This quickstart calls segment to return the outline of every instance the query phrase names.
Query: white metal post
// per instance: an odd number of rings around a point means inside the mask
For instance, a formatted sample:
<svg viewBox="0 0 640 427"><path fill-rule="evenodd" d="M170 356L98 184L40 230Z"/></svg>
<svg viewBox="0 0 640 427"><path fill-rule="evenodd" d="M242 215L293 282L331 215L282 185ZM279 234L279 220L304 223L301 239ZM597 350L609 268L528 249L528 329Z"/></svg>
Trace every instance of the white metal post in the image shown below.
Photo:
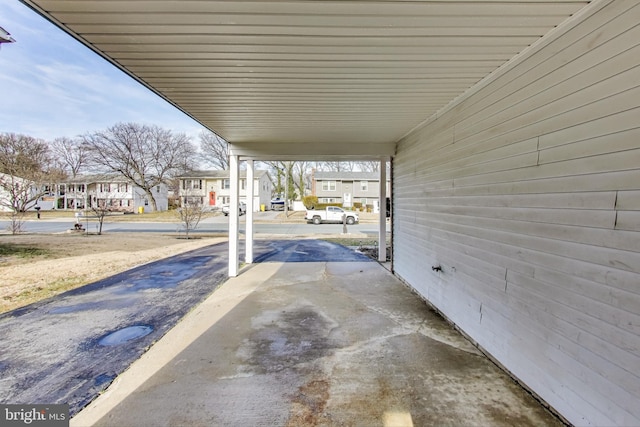
<svg viewBox="0 0 640 427"><path fill-rule="evenodd" d="M254 208L254 160L247 160L246 187L246 208L245 231L246 246L245 261L248 264L253 263L253 246L254 232L253 228Z"/></svg>
<svg viewBox="0 0 640 427"><path fill-rule="evenodd" d="M230 155L229 169L230 173L230 186L229 223L229 277L235 277L238 275L239 263L239 179L239 157L236 155Z"/></svg>
<svg viewBox="0 0 640 427"><path fill-rule="evenodd" d="M379 262L386 262L386 186L386 160L382 159L380 162L380 176L379 207L380 205L379 214L379 234L378 257Z"/></svg>

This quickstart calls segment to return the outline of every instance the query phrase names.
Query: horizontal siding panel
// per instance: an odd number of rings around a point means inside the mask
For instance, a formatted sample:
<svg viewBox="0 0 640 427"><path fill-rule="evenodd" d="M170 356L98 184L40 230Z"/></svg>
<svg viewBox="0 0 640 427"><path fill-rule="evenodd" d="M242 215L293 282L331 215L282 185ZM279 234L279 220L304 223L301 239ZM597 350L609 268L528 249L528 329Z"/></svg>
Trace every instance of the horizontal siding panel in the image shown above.
<svg viewBox="0 0 640 427"><path fill-rule="evenodd" d="M535 95L522 99L522 94L517 92L511 95L514 99L514 103L508 109L504 109L498 113L493 113L490 109L485 111L486 119L464 130L456 128L456 143L471 137L475 138L485 134L495 134L495 127L506 129L514 129L539 121L539 117L552 117L576 108L627 90L637 86L637 76L639 72L635 59L640 53L640 47L636 47L626 51L608 62L602 62L593 67L588 67L583 71L560 83L556 82L549 87L550 80L554 78L553 74L547 76L529 87L520 88L520 91ZM640 26L633 35L636 39L640 38ZM599 62L602 58L594 57ZM561 74L562 70L557 72Z"/></svg>
<svg viewBox="0 0 640 427"><path fill-rule="evenodd" d="M558 85L514 105L500 113L494 115L465 132L456 131L456 144L467 144L471 141L487 139L510 132L516 129L528 128L532 123L536 123L546 120L553 123L550 119L567 114L575 109L581 109L582 114L589 114L590 110L586 107L595 103L600 103L609 99L614 96L632 91L637 85L640 68L636 67L620 73L618 68L609 68L607 64L602 64L602 70L595 69L591 81L578 78L587 76L576 76L562 85ZM613 72L619 73L603 80L603 74L596 72L600 71L609 75ZM631 60L626 54L623 58L626 66L630 66Z"/></svg>
<svg viewBox="0 0 640 427"><path fill-rule="evenodd" d="M468 177L472 180L479 176L487 176L491 173L498 174L507 171L520 170L527 167L534 167L538 162L538 153L534 152L523 154L475 165L460 168L432 174L426 172L415 176L418 178L425 178L439 180L454 179L453 184L458 186L457 181L464 178L457 177Z"/></svg>
<svg viewBox="0 0 640 427"><path fill-rule="evenodd" d="M640 148L623 152L551 163L530 167L512 170L494 171L478 176L465 176L454 180L454 186L459 186L509 182L525 179L537 179L577 175L591 175L597 173L637 169L640 164Z"/></svg>
<svg viewBox="0 0 640 427"><path fill-rule="evenodd" d="M551 237L539 237L532 235L538 224L487 218L457 216L453 222L450 215L442 214L432 214L428 216L416 217L416 224L429 225L452 230L464 230L472 235L480 237L484 236L488 233L492 233L493 237L487 236L492 240L498 241L525 249L529 249L539 252L577 261L581 261L613 269L617 269L636 273L640 273L640 253L577 243L555 239ZM636 292L640 292L640 288L636 287ZM523 234L527 232L532 234ZM610 274L614 274L613 270Z"/></svg>
<svg viewBox="0 0 640 427"><path fill-rule="evenodd" d="M637 318L640 314L640 294L636 294L597 283L587 279L580 278L556 271L541 267L536 267L534 274L527 277L532 277L543 282L550 283L568 293L574 293L600 303L611 307L610 312L613 313L609 323L633 333L639 333L640 323ZM633 321L621 320L626 318L626 313L630 314L637 320ZM626 312L621 314L620 310Z"/></svg>
<svg viewBox="0 0 640 427"><path fill-rule="evenodd" d="M531 222L592 227L613 229L615 225L616 215L616 211L577 209L564 209L558 208L554 209L532 208L512 208L490 207L466 206L431 206L425 208L425 213L446 213L452 215L457 215L510 220Z"/></svg>
<svg viewBox="0 0 640 427"><path fill-rule="evenodd" d="M536 295L527 293L526 288L513 286L513 292L521 292L521 299L514 300L517 315L510 319L510 329L515 331L523 337L516 342L524 355L519 358L530 358L544 361L543 366L548 370L560 365L565 368L555 373L563 377L563 383L560 389L565 391L569 388L581 391L588 383L597 385L589 388L588 395L598 402L614 393L621 399L610 405L611 409L604 412L616 417L619 421L633 419L639 408L633 405L634 389L630 391L620 386L619 381L629 384L635 376L629 376L627 371L616 366L596 354L584 349L571 337L576 336L580 338L583 334L571 334L572 326L550 313L551 309L541 307L542 301L537 299ZM549 327L544 334L531 326L542 323ZM553 346L543 344L553 342ZM558 306L555 310L562 309Z"/></svg>
<svg viewBox="0 0 640 427"><path fill-rule="evenodd" d="M638 117L640 117L640 108L634 108L615 114L608 115L601 118L540 136L539 141L539 146L542 150L585 140L593 139L602 136L619 133L634 129L638 127ZM627 134L631 136L637 134Z"/></svg>
<svg viewBox="0 0 640 427"><path fill-rule="evenodd" d="M558 256L527 249L491 238L492 232L482 232L472 228L460 226L448 226L444 225L438 229L433 228L430 232L434 239L441 235L475 249L475 252L494 254L516 262L511 264L500 264L527 276L533 276L531 272L532 268L538 275L545 271L553 271L557 274L564 274L578 281L585 280L596 283L601 293L590 293L584 295L597 299L617 298L618 305L621 298L628 304L632 304L640 295L640 290L637 285L637 276L629 273L604 267L597 267L590 265L588 269L582 262L576 261L570 264ZM524 263L530 268L522 268L520 263ZM634 309L627 307L633 312L638 311L639 306Z"/></svg>
<svg viewBox="0 0 640 427"><path fill-rule="evenodd" d="M510 252L506 250L501 251L493 247L494 242L478 239L474 239L464 235L438 230L432 230L432 240L440 246L448 249L457 253L476 258L488 263L492 263L501 268L500 272L504 274L504 276L497 275L497 277L506 277L506 270L514 270L531 277L534 277L535 268L530 263L518 260L502 254ZM449 263L447 267L453 267L457 269L459 262L454 259L455 262ZM487 244L484 251L478 251L477 249L482 247ZM475 246L471 244L473 239Z"/></svg>
<svg viewBox="0 0 640 427"><path fill-rule="evenodd" d="M628 350L604 341L601 337L605 337L618 343L624 342L625 338L630 336L633 342L633 336L611 327L607 327L605 323L600 323L599 331L587 314L535 292L540 287L540 283L532 279L515 274L509 277L507 293L515 296L520 302L520 313L525 314L529 317L529 321L545 325L550 330L572 342L563 350L575 353L576 360L588 368L605 375L609 375L619 386L632 393L638 393L638 376L636 367L640 365L640 359L636 348ZM580 349L587 349L591 354L599 356L594 358L580 358ZM613 365L607 360L616 360L617 364ZM596 333L588 329L596 329Z"/></svg>
<svg viewBox="0 0 640 427"><path fill-rule="evenodd" d="M617 55L638 44L635 34L626 35L628 31L637 27L638 23L635 13L625 13L637 11L637 4L632 1L615 2L615 7L608 7L602 10L597 18L588 18L586 22L592 19L600 21L592 27L585 25L574 28L566 34L560 47L554 47L557 42L552 42L548 49L543 49L533 53L528 59L514 68L501 79L477 92L453 111L451 115L465 113L456 126L467 127L469 123L474 123L483 119L491 109L501 111L496 104L504 109L509 107L510 103L504 100L511 94L516 94L524 88L528 93L532 82L541 81L543 88L553 86L570 78L595 64L605 61L612 56ZM619 31L615 32L593 31L607 19L616 25ZM561 72L560 77L552 73L557 70Z"/></svg>
<svg viewBox="0 0 640 427"><path fill-rule="evenodd" d="M498 265L487 262L479 258L473 257L449 248L443 241L434 238L433 241L436 245L434 249L437 254L437 258L438 262L436 264L442 266L445 272L453 271L473 276L485 283L497 284L497 287L502 290L505 288L506 280L506 268Z"/></svg>
<svg viewBox="0 0 640 427"><path fill-rule="evenodd" d="M587 419L593 426L608 426L617 424L608 415L615 411L601 412L588 403L584 395L576 392L584 390L588 383L583 372L584 368L573 360L570 370L565 365L566 355L559 349L549 346L550 337L546 335L536 335L540 332L534 329L533 324L530 320L519 317L503 317L494 315L505 311L486 310L486 315L483 322L486 327L480 332L485 333L489 329L499 331L509 330L508 334L503 333L500 339L509 341L510 345L507 351L501 351L497 345L494 355L508 366L512 366L511 372L534 390L549 390L550 398L555 404L554 408L570 419L583 420L575 425L588 425ZM560 336L554 336L553 342L558 343L568 342ZM562 384L557 383L557 378L562 378ZM520 351L513 351L516 347Z"/></svg>
<svg viewBox="0 0 640 427"><path fill-rule="evenodd" d="M612 266L565 258L564 255L567 251L560 247L549 253L542 251L533 244L534 248L525 247L524 243L529 243L528 237L502 231L497 228L483 228L481 223L467 225L453 224L424 219L423 217L416 217L416 221L419 221L421 226L426 226L428 230L439 229L454 232L468 236L495 242L506 245L510 252L505 253L506 257L510 255L516 259L527 261L532 264L550 268L573 275L634 293L640 294L638 274L614 268ZM554 246L554 239L535 239L549 242L547 246ZM412 239L416 241L417 232ZM590 248L586 244L585 249ZM567 260L571 260L570 264Z"/></svg>
<svg viewBox="0 0 640 427"><path fill-rule="evenodd" d="M617 249L634 252L638 250L638 237L636 233L623 230L612 231L607 229L589 228L547 223L537 223L506 221L497 221L490 217L486 222L479 218L478 221L461 216L456 218L437 217L433 211L431 215L426 215L424 211L429 210L427 202L408 202L394 208L395 215L410 212L415 222L418 220L443 222L474 226L478 224L485 228L514 233L565 241L593 246L600 246L612 249ZM420 209L420 213L415 212Z"/></svg>
<svg viewBox="0 0 640 427"><path fill-rule="evenodd" d="M619 211L617 215L616 229L623 230L636 231L636 232L640 231L640 211Z"/></svg>
<svg viewBox="0 0 640 427"><path fill-rule="evenodd" d="M535 294L535 298L539 303L538 309L542 308L545 311L537 312L544 316L551 314L560 319L565 319L569 325L567 329L573 331L568 337L578 340L582 332L587 332L596 337L607 337L608 342L617 348L612 351L612 346L607 346L589 349L598 355L598 350L622 352L616 360L626 360L628 363L620 363L619 367L635 376L639 375L634 371L635 366L640 366L640 344L633 339L639 331L631 331L618 327L616 323L637 323L639 315L614 309L612 307L577 294L571 294L555 283L547 283L536 277L532 278L510 271L507 275L507 293L517 290L516 295L523 303L529 303L533 300L530 294ZM527 292L527 296L520 298L517 292ZM575 311L568 317L567 311Z"/></svg>
<svg viewBox="0 0 640 427"><path fill-rule="evenodd" d="M477 146L467 147L460 150L452 151L448 154L440 155L436 153L420 162L416 162L416 166L428 173L432 173L449 170L457 170L463 167L473 165L478 165L499 159L503 159L519 155L538 151L538 142L536 137L531 139L506 145L500 144L496 147L484 144L481 151ZM455 144L452 148L456 148Z"/></svg>
<svg viewBox="0 0 640 427"><path fill-rule="evenodd" d="M607 192L564 193L550 194L526 194L470 196L439 197L433 196L426 200L426 206L432 206L436 205L445 206L469 206L492 207L533 208L588 209L614 209L616 205L616 201L617 193L612 191Z"/></svg>
<svg viewBox="0 0 640 427"><path fill-rule="evenodd" d="M553 111L549 108L544 108L536 112L536 116L518 117L516 123L513 119L509 123L513 127L507 127L505 123L492 128L488 131L473 136L473 143L489 144L493 146L499 146L526 140L588 122L602 117L603 113L612 114L637 108L637 100L640 96L640 87L634 86L630 89L619 90L613 94L603 89L602 97L596 100L586 98L582 104L564 108L564 111ZM463 143L456 142L459 148ZM633 81L640 81L640 76Z"/></svg>
<svg viewBox="0 0 640 427"><path fill-rule="evenodd" d="M640 128L597 137L586 140L559 146L549 149L545 149L540 151L539 163L542 164L605 154L630 150L637 148L637 142L640 138ZM636 113L640 116L640 110Z"/></svg>
<svg viewBox="0 0 640 427"><path fill-rule="evenodd" d="M478 195L515 194L584 192L626 190L640 190L640 169L631 170L608 172L589 175L587 180L584 175L545 178L525 179L495 183L487 183L476 185L468 182L469 186L461 187L458 182L454 192L455 196ZM435 195L440 194L434 191Z"/></svg>
<svg viewBox="0 0 640 427"><path fill-rule="evenodd" d="M617 193L616 208L622 210L640 210L640 191L620 191ZM638 183L638 187L640 188L640 183Z"/></svg>

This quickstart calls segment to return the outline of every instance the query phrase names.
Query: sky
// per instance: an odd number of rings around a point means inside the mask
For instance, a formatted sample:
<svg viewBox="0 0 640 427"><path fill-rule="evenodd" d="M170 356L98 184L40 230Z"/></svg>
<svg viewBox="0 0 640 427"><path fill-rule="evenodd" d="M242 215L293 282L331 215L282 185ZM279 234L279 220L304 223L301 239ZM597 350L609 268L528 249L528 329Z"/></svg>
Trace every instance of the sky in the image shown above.
<svg viewBox="0 0 640 427"><path fill-rule="evenodd" d="M16 42L0 45L0 133L8 132L22 134L50 141L59 137L72 137L106 129L120 122L131 122L153 125L192 136L194 143L203 127L183 113L50 23L17 0L0 0L0 26L6 30Z"/></svg>

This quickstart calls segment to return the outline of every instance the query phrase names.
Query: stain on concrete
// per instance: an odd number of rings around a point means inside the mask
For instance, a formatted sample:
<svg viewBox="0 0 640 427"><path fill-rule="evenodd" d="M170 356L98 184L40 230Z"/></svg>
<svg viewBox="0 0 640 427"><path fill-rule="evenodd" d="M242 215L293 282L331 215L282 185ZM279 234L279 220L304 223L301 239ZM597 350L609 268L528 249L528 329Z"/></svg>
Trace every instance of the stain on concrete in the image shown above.
<svg viewBox="0 0 640 427"><path fill-rule="evenodd" d="M304 365L324 357L338 346L328 337L335 324L311 306L300 306L292 305L276 311L267 311L252 319L253 331L248 338L243 341L243 345L238 354L246 355L244 359L248 369L263 373L275 372L296 367L302 369Z"/></svg>
<svg viewBox="0 0 640 427"><path fill-rule="evenodd" d="M316 426L320 424L330 424L328 418L324 412L328 400L330 396L329 391L329 382L324 378L319 380L313 380L299 387L297 393L292 397L291 402L290 414L286 424L287 427Z"/></svg>

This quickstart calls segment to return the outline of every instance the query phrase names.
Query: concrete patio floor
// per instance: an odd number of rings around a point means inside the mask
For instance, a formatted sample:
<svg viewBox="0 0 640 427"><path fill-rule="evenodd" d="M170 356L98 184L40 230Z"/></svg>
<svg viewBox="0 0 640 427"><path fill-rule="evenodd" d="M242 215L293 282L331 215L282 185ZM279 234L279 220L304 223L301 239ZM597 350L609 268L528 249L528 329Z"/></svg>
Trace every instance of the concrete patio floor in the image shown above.
<svg viewBox="0 0 640 427"><path fill-rule="evenodd" d="M71 420L71 426L428 426L434 425L513 426L554 426L563 424L497 367L382 266L372 261L340 262L281 262L282 253L275 259L268 258L243 270L240 276L229 280L191 312L124 373L97 399ZM286 249L291 254L302 251L295 244Z"/></svg>

